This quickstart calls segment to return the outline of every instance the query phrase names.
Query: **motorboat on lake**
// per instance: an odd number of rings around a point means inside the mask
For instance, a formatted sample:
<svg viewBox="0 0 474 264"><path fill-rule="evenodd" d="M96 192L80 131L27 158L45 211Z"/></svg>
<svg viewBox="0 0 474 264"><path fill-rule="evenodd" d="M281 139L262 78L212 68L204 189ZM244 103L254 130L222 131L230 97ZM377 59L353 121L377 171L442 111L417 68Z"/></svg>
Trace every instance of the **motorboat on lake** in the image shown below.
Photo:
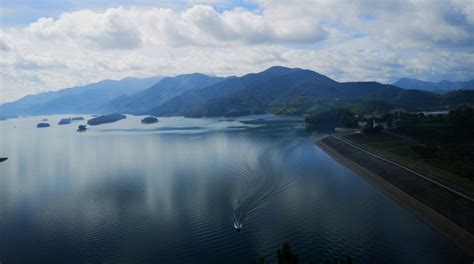
<svg viewBox="0 0 474 264"><path fill-rule="evenodd" d="M85 132L87 130L87 126L85 125L79 125L77 131L80 132Z"/></svg>

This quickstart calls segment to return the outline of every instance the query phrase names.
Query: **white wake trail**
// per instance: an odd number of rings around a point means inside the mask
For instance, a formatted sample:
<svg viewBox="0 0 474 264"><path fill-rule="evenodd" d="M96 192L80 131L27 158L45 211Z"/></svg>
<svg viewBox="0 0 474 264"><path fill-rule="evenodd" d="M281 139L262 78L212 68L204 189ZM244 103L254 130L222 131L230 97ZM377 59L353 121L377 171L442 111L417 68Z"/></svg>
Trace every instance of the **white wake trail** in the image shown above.
<svg viewBox="0 0 474 264"><path fill-rule="evenodd" d="M268 199L284 190L290 182L288 175L287 159L290 153L297 145L288 139L288 135L276 143L265 148L258 156L256 163L249 160L245 160L240 164L231 164L230 166L239 177L242 182L243 186L240 196L234 208L233 221L234 228L240 231L246 218L251 214L261 205L265 203Z"/></svg>

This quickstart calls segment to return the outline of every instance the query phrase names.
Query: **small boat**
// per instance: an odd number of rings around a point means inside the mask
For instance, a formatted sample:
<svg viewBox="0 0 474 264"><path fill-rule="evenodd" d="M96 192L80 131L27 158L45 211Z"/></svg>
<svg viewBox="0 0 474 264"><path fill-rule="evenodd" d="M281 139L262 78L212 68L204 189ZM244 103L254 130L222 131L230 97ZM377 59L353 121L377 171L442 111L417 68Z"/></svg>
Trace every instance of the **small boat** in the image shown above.
<svg viewBox="0 0 474 264"><path fill-rule="evenodd" d="M79 125L77 131L80 132L85 132L87 130L87 126L85 125Z"/></svg>
<svg viewBox="0 0 474 264"><path fill-rule="evenodd" d="M233 221L234 228L238 231L236 232L240 232L242 228L243 224L236 220L238 219L235 218L235 214L234 217L234 223Z"/></svg>
<svg viewBox="0 0 474 264"><path fill-rule="evenodd" d="M9 158L4 157L0 158L0 162L1 162L5 161Z"/></svg>

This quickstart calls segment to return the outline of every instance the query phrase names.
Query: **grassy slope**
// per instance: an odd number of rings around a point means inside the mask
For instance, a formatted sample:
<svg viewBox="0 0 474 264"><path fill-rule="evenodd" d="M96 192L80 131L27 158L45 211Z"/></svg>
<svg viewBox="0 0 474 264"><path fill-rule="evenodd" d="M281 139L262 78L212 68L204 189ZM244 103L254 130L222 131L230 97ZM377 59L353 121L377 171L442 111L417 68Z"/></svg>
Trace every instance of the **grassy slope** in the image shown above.
<svg viewBox="0 0 474 264"><path fill-rule="evenodd" d="M470 191L474 191L474 182L459 176L454 173L455 168L450 168L445 166L441 169L437 163L430 163L422 160L417 152L413 150L410 146L416 145L417 141L391 133L385 132L384 133L372 135L362 134L353 134L347 135L344 137L370 151L398 162L406 166L425 173L455 185L466 189Z"/></svg>

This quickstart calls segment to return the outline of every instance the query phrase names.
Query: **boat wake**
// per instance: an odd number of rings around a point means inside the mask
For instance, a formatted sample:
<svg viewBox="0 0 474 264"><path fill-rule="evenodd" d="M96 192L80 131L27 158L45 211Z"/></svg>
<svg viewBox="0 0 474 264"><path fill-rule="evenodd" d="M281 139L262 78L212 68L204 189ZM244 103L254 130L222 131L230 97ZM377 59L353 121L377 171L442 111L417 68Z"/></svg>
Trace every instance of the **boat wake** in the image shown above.
<svg viewBox="0 0 474 264"><path fill-rule="evenodd" d="M269 146L260 152L256 161L254 160L245 159L239 164L229 164L243 184L239 198L234 208L233 221L234 228L238 231L242 228L245 220L250 215L260 206L266 202L271 197L286 189L290 181L288 174L288 167L287 158L290 153L296 146L294 142L293 143L287 137L273 145Z"/></svg>

